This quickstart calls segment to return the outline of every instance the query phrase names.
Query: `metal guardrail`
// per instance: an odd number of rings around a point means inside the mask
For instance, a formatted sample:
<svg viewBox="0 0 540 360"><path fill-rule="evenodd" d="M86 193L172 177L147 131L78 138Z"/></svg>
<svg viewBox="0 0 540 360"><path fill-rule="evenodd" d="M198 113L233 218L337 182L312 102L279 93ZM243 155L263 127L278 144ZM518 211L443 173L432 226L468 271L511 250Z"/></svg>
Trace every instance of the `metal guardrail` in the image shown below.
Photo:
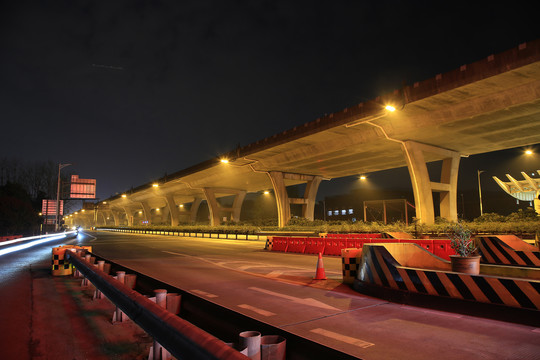
<svg viewBox="0 0 540 360"><path fill-rule="evenodd" d="M230 360L245 360L249 358L230 347L220 340L209 334L185 320L169 312L136 291L130 289L120 282L97 268L73 252L67 252L67 258L90 282L127 315L130 319L136 323L178 359L190 359L213 360L221 359Z"/></svg>
<svg viewBox="0 0 540 360"><path fill-rule="evenodd" d="M96 230L100 230L117 232L138 234L161 235L173 236L194 237L242 240L267 240L268 235L264 234L244 232L234 231L229 232L217 231L199 231L191 230L187 231L183 230L176 230L144 229L119 228L109 227L95 227Z"/></svg>
<svg viewBox="0 0 540 360"><path fill-rule="evenodd" d="M135 290L128 289L121 283L106 274L74 253L66 252L67 256L83 275L87 277L107 298L114 303L135 322L151 335L172 354L181 353L178 358L215 359L216 357L187 356L185 346L195 347L192 351L211 348L215 345L213 341L189 345L191 337L185 338L184 331L192 332L191 328L184 326L187 322L197 329L197 333L203 333L222 344L221 339L227 342L237 342L239 333L248 330L255 330L266 335L278 335L286 339L287 343L286 354L288 360L307 360L318 359L353 360L358 358L335 349L323 345L269 324L252 318L170 285L91 253L96 260L103 260L110 264L111 273L124 270L126 274L137 274ZM169 293L177 293L181 295L181 304L180 317L167 312L155 304L141 306L137 303L145 304L149 301L144 295L153 296L155 289L165 289ZM157 315L143 314L151 310L156 310ZM219 355L218 359L234 359ZM180 334L170 335L174 330ZM169 347L179 347L183 349L173 349ZM148 325L153 329L145 329ZM173 324L166 324L170 320ZM121 291L117 288L126 288ZM132 292L139 294L136 297Z"/></svg>

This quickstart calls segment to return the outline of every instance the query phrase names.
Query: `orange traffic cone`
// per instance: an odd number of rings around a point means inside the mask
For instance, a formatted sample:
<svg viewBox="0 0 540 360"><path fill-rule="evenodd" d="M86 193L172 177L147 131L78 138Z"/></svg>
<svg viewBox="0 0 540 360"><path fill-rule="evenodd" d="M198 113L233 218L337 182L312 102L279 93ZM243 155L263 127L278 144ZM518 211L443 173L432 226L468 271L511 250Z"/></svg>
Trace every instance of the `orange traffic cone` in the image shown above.
<svg viewBox="0 0 540 360"><path fill-rule="evenodd" d="M314 280L325 280L327 279L325 273L325 271L322 258L322 254L320 252L318 256L318 257L316 273Z"/></svg>

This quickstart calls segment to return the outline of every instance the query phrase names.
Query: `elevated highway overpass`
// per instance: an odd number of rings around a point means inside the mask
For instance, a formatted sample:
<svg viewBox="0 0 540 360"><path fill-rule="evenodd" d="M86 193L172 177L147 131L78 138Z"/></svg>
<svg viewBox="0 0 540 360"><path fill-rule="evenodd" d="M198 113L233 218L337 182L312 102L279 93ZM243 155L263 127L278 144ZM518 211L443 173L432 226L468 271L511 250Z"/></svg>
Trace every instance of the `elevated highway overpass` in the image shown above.
<svg viewBox="0 0 540 360"><path fill-rule="evenodd" d="M201 202L206 201L209 209L211 225L218 224L224 216L229 221L239 221L241 205L247 193L271 190L275 192L280 226L284 226L291 217L290 204L301 204L304 218L312 219L317 191L321 181L342 177L407 166L409 171L415 199L416 217L423 223L433 223L435 218L433 192L440 192L440 213L443 218L457 220L456 194L460 157L540 143L540 38L509 50L423 81L282 132L183 170L97 203L93 211L79 212L70 216L67 221L72 224L103 225L132 225L141 221L149 223L170 221L173 226L185 221L194 221ZM307 183L304 197L291 199L287 194L286 186ZM442 160L441 178L430 179L425 163ZM226 196L235 196L232 205L224 206L219 200ZM386 110L389 104L395 111Z"/></svg>

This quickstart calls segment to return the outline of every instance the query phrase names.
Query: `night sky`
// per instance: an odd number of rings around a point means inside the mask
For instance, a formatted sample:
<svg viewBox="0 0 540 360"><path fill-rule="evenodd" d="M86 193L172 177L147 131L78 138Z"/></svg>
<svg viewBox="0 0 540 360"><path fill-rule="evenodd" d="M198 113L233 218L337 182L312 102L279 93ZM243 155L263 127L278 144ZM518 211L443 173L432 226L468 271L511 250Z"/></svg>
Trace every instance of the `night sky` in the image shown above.
<svg viewBox="0 0 540 360"><path fill-rule="evenodd" d="M97 178L98 198L104 198L145 183L285 130L412 83L423 80L517 46L521 43L540 38L539 14L532 10L530 1L495 2L381 1L200 1L145 1L17 0L1 2L0 9L0 157L17 158L22 162L51 160L57 163L75 163L69 170L83 178ZM532 171L540 168L540 157L525 159L521 158L521 149L462 159L460 179L462 186L475 186L477 168L486 170L483 181L497 188L490 175L502 177L508 172L521 180L520 170ZM393 186L386 173L372 175L382 184ZM332 193L328 183L321 188Z"/></svg>

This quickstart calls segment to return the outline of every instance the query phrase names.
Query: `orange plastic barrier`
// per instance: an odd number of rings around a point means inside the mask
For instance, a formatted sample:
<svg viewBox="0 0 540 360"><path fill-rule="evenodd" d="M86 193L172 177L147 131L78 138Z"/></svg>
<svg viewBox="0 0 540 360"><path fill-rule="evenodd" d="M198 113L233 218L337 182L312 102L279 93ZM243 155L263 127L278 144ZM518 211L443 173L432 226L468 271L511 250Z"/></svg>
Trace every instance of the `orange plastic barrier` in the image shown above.
<svg viewBox="0 0 540 360"><path fill-rule="evenodd" d="M274 237L273 240L272 251L278 251L285 252L287 251L288 243L288 238L286 237Z"/></svg>
<svg viewBox="0 0 540 360"><path fill-rule="evenodd" d="M309 254L313 254L324 253L327 240L324 238L306 238L305 241L305 248L304 253Z"/></svg>
<svg viewBox="0 0 540 360"><path fill-rule="evenodd" d="M455 251L451 248L449 239L434 239L433 242L433 249L432 251L430 250L433 254L442 258L446 260L450 260L450 255L456 255Z"/></svg>
<svg viewBox="0 0 540 360"><path fill-rule="evenodd" d="M344 238L340 239L335 238L331 239L327 239L327 242L325 248L324 255L328 255L341 256L341 249L347 248L347 239Z"/></svg>
<svg viewBox="0 0 540 360"><path fill-rule="evenodd" d="M288 238L288 243L287 252L292 253L304 253L305 248L306 244L305 242L305 238Z"/></svg>

